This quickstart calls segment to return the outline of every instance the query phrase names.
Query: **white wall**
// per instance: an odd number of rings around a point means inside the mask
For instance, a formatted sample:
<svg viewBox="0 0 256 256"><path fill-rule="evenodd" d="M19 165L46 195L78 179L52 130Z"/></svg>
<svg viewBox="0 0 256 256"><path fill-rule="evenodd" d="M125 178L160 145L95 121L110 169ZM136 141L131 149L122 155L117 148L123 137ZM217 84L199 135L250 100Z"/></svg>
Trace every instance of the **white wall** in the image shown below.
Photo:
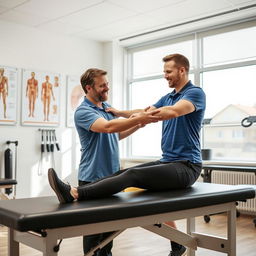
<svg viewBox="0 0 256 256"><path fill-rule="evenodd" d="M0 61L0 65L46 71L61 73L63 89L61 92L61 109L60 126L56 128L57 136L61 146L61 152L55 152L56 169L60 175L72 184L77 184L77 173L76 164L79 160L79 153L75 160L77 150L75 138L76 132L74 128L66 128L66 75L81 75L84 70L90 67L96 67L103 68L103 45L99 42L69 37L60 36L14 24L4 22L0 22L1 39L0 40L0 50L1 56ZM47 162L44 166L44 171L42 176L38 176L38 165L40 157L40 134L37 127L20 126L21 106L21 82L18 90L17 104L18 108L17 114L18 118L16 126L0 126L0 177L3 177L4 170L3 163L3 158L7 140L19 140L18 148L17 189L17 198L51 195L53 194L49 187L47 177ZM21 81L21 72L19 72L19 83Z"/></svg>
<svg viewBox="0 0 256 256"><path fill-rule="evenodd" d="M105 43L103 44L104 54L104 68L108 71L108 75L110 86L110 92L109 96L111 104L113 104L114 107L118 108L122 108L125 106L124 101L124 85L125 81L124 74L124 61L125 51L123 47L116 41L112 41L112 42Z"/></svg>
<svg viewBox="0 0 256 256"><path fill-rule="evenodd" d="M104 68L108 71L108 75L110 86L109 101L112 105L114 107L118 109L125 109L126 103L126 91L125 83L126 85L125 69L126 69L125 65L126 51L123 46L122 47L118 41L111 41L113 42L104 43L103 47L104 51ZM124 139L119 142L120 156L121 158L125 156L126 152L127 142L128 138Z"/></svg>

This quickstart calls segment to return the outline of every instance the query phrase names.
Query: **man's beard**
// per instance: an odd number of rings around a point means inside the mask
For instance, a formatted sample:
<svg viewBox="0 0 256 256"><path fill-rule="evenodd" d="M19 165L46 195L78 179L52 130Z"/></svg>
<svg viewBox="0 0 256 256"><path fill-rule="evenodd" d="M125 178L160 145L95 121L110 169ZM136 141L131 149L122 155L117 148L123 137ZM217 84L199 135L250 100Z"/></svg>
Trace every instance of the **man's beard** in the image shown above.
<svg viewBox="0 0 256 256"><path fill-rule="evenodd" d="M106 101L108 98L108 96L105 92L104 95L102 95L99 93L98 92L95 96L97 97L94 97L98 100L96 101L102 102Z"/></svg>
<svg viewBox="0 0 256 256"><path fill-rule="evenodd" d="M107 97L106 97L99 95L98 97L99 101L101 101L102 102L107 100Z"/></svg>
<svg viewBox="0 0 256 256"><path fill-rule="evenodd" d="M168 83L170 88L174 88L178 85L180 84L181 78L177 76L178 77L174 77L176 78L170 80L170 81L168 79ZM171 81L171 83L169 82Z"/></svg>

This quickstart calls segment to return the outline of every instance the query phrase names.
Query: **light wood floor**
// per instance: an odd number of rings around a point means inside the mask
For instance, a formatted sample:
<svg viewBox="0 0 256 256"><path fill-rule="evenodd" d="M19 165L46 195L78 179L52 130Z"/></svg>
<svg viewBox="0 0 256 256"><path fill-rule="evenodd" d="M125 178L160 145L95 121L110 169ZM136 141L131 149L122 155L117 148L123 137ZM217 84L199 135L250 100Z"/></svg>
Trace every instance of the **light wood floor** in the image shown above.
<svg viewBox="0 0 256 256"><path fill-rule="evenodd" d="M133 228L125 231L114 240L113 256L167 256L170 249L169 241L143 229L139 228ZM252 223L253 217L242 215L237 220L237 256L256 256L256 229ZM211 217L210 223L206 224L201 216L196 219L196 231L208 233L219 236L226 236L226 215L216 215ZM76 238L66 239L62 242L59 254L61 256L82 256L82 238ZM0 227L0 256L7 256L7 229L4 227ZM40 256L43 254L22 244L20 256ZM197 256L223 256L224 254L211 251L199 248L196 253ZM185 230L185 220L181 220L176 222L180 230Z"/></svg>

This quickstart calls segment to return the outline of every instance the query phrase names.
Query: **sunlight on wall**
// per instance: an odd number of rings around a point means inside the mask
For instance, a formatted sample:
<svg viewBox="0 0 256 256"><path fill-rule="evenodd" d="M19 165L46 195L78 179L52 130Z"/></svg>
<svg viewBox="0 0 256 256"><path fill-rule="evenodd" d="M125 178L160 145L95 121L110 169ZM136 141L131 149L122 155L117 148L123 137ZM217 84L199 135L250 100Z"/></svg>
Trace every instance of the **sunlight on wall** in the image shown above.
<svg viewBox="0 0 256 256"><path fill-rule="evenodd" d="M31 197L35 197L40 195L44 191L47 186L49 186L48 181L47 175L47 171L50 166L50 165L49 161L44 161L43 160L42 165L39 166L39 161L33 165L31 169L31 179L30 183L31 187L31 191L30 193Z"/></svg>
<svg viewBox="0 0 256 256"><path fill-rule="evenodd" d="M72 171L72 131L73 130L69 129L63 132L61 136L61 144L62 146L61 151L62 155L61 162L61 170L62 170L61 174L61 178L63 178L63 179L70 175L71 175Z"/></svg>
<svg viewBox="0 0 256 256"><path fill-rule="evenodd" d="M78 134L76 132L75 137L75 148L76 152L75 163L75 168L78 169L79 167L81 155L81 147Z"/></svg>
<svg viewBox="0 0 256 256"><path fill-rule="evenodd" d="M61 174L61 178L64 179L70 175L71 175L72 171L71 164L72 159L72 155L71 148L69 150L62 154L62 166L61 170L62 170Z"/></svg>
<svg viewBox="0 0 256 256"><path fill-rule="evenodd" d="M61 152L64 153L69 150L71 149L72 145L72 130L70 129L66 129L61 135Z"/></svg>

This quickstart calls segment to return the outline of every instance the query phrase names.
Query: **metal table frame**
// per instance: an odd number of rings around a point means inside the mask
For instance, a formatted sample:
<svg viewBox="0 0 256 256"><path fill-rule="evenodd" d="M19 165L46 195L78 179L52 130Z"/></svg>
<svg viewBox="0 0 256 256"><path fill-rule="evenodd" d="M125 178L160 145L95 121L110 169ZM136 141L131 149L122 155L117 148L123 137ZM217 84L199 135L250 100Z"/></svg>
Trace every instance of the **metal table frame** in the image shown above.
<svg viewBox="0 0 256 256"><path fill-rule="evenodd" d="M114 231L111 236L104 241L98 246L92 249L86 256L92 256L95 251L102 247L127 228L138 227L138 226L168 239L184 245L188 247L188 256L194 256L198 247L204 248L220 252L225 253L229 256L236 256L236 209L235 202L229 202L215 205L165 213L133 218L129 218L111 221L88 224L76 226L72 226L45 230L45 235L33 232L22 232L9 228L8 229L8 256L19 256L19 242L43 252L43 256L55 256L59 254L54 249L58 243L58 240L61 239L105 232ZM223 237L218 237L206 234L197 233L195 229L195 217L218 212L227 212L227 238ZM186 234L161 223L172 220L178 220L180 219L187 219L187 229Z"/></svg>

